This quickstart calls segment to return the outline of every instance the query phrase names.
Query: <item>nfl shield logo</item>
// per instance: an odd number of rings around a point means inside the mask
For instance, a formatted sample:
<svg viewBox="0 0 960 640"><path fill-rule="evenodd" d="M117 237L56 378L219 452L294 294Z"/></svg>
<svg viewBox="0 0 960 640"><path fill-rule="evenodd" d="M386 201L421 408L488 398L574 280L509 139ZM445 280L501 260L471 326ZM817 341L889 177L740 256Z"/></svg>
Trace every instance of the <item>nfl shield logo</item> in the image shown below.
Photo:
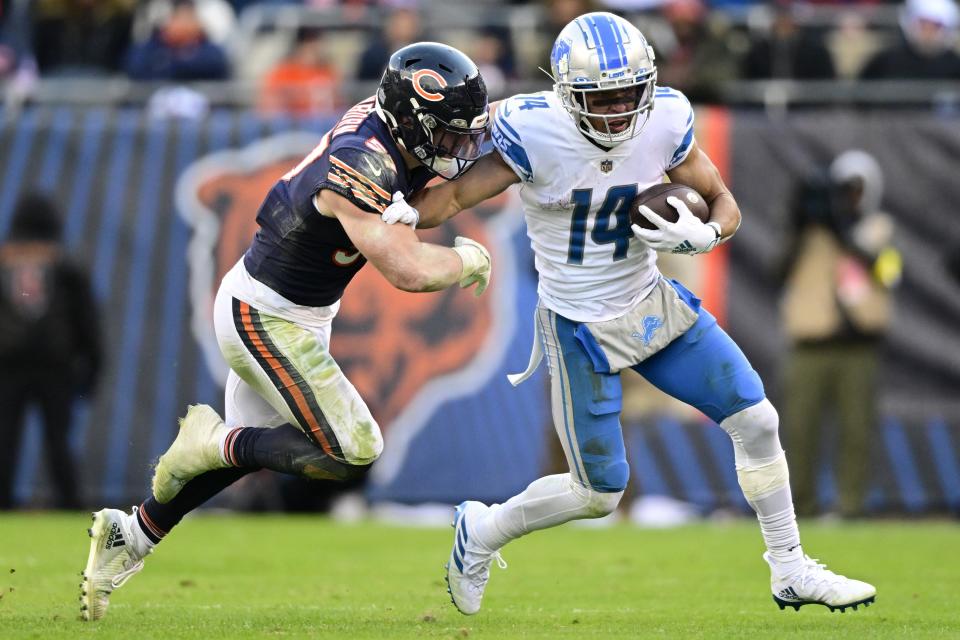
<svg viewBox="0 0 960 640"><path fill-rule="evenodd" d="M612 170L613 166L613 162L610 160L603 160L600 164L600 168L603 173L608 173Z"/></svg>

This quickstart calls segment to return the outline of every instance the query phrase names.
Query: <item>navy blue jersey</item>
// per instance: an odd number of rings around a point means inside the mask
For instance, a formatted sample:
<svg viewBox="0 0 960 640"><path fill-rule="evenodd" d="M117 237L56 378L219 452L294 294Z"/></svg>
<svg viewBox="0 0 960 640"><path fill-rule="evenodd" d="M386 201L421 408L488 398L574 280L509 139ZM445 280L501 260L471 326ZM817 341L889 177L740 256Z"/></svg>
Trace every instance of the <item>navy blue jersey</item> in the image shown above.
<svg viewBox="0 0 960 640"><path fill-rule="evenodd" d="M317 147L271 189L258 211L257 220L260 227L244 257L244 264L250 275L294 303L306 306L327 306L340 299L346 286L367 261L351 242L340 222L335 218L323 216L315 208L313 198L320 190L329 189L348 199L362 210L378 216L390 204L393 193L400 190L407 198L424 187L433 174L421 166L412 171L408 170L385 124L374 111L375 98L371 97L351 108L323 138Z"/></svg>

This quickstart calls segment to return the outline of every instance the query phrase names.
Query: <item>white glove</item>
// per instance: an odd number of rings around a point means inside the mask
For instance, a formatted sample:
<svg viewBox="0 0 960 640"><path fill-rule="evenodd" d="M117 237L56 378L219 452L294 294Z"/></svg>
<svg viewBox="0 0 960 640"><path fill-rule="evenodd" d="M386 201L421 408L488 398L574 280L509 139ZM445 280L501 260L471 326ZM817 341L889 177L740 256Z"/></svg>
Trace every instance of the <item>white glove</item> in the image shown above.
<svg viewBox="0 0 960 640"><path fill-rule="evenodd" d="M406 202L402 193L398 191L393 194L392 203L385 209L381 215L382 220L388 224L393 224L398 223L409 225L414 230L419 221L419 211Z"/></svg>
<svg viewBox="0 0 960 640"><path fill-rule="evenodd" d="M484 246L477 242L465 237L457 236L455 241L453 249L461 258L463 265L459 284L462 289L476 283L475 296L480 296L488 286L491 273L491 261L490 254Z"/></svg>
<svg viewBox="0 0 960 640"><path fill-rule="evenodd" d="M638 207L639 212L658 228L656 230L645 229L635 224L631 226L635 236L657 251L686 254L690 255L709 252L718 244L721 238L721 232L719 224L715 222L704 223L692 214L687 206L680 198L668 197L666 201L678 211L679 216L676 222L668 222L645 206Z"/></svg>

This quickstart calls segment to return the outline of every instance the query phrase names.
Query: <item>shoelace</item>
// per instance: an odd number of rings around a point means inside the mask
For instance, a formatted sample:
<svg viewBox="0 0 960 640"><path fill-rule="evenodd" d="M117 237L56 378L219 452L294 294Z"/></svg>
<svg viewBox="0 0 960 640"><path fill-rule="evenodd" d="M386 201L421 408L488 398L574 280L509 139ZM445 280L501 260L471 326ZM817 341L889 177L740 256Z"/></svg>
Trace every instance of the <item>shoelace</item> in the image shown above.
<svg viewBox="0 0 960 640"><path fill-rule="evenodd" d="M492 553L488 559L477 562L467 569L464 573L473 579L478 579L482 581L486 580L489 574L489 565L495 560L500 569L507 569L508 565L501 555L499 551Z"/></svg>
<svg viewBox="0 0 960 640"><path fill-rule="evenodd" d="M825 583L834 584L840 581L838 576L831 571L826 569L826 565L821 563L816 559L806 556L800 577L800 584L801 588L806 586L808 580L812 580L820 584Z"/></svg>
<svg viewBox="0 0 960 640"><path fill-rule="evenodd" d="M139 560L131 566L123 571L120 572L111 579L111 584L114 589L119 588L135 574L142 570L144 566L144 560Z"/></svg>

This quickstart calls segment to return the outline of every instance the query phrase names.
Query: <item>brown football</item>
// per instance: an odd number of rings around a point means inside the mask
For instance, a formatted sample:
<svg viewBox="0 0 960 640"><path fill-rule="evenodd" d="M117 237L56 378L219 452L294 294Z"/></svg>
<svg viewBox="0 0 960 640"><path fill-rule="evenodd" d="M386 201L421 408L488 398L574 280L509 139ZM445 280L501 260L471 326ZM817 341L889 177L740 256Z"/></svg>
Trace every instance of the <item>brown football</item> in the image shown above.
<svg viewBox="0 0 960 640"><path fill-rule="evenodd" d="M631 204L629 212L631 222L645 229L656 229L655 225L651 222L638 211L639 206L645 205L668 222L675 222L679 216L677 210L667 203L667 198L673 196L684 201L692 214L705 223L709 220L709 208L703 197L690 187L676 183L662 183L653 186L643 191L636 196Z"/></svg>

